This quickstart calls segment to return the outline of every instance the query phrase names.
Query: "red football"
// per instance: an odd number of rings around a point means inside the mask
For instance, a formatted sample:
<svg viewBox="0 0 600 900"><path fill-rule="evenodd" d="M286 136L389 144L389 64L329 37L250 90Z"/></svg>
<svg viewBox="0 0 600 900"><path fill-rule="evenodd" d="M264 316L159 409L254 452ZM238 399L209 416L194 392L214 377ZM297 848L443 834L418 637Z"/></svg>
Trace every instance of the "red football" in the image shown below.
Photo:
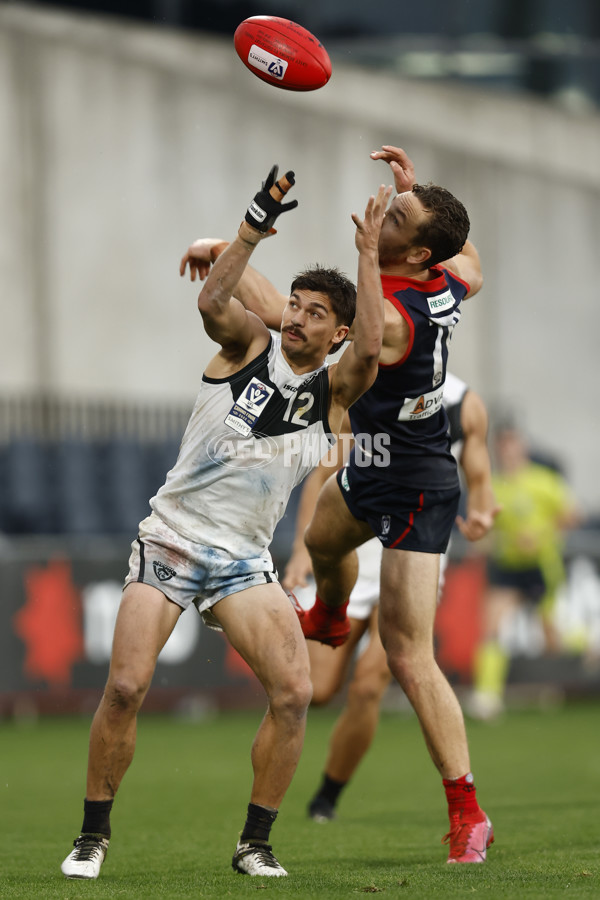
<svg viewBox="0 0 600 900"><path fill-rule="evenodd" d="M330 58L323 45L308 30L288 19L267 15L248 18L239 25L234 34L234 45L238 55L246 67L260 79L279 88L295 91L310 91L323 87L329 80L332 71Z"/></svg>

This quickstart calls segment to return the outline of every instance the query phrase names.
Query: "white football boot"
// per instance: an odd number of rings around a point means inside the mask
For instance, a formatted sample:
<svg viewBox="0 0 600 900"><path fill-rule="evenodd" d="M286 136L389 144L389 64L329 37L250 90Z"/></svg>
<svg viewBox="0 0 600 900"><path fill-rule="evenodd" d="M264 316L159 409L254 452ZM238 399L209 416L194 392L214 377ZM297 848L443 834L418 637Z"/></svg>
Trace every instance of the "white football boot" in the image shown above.
<svg viewBox="0 0 600 900"><path fill-rule="evenodd" d="M273 854L271 845L260 843L248 843L239 841L232 862L232 866L235 871L253 876L263 876L276 877L287 876L287 872L279 863Z"/></svg>
<svg viewBox="0 0 600 900"><path fill-rule="evenodd" d="M100 869L108 851L109 839L101 836L85 834L78 837L74 842L74 848L61 865L61 870L67 878L94 879L98 877Z"/></svg>

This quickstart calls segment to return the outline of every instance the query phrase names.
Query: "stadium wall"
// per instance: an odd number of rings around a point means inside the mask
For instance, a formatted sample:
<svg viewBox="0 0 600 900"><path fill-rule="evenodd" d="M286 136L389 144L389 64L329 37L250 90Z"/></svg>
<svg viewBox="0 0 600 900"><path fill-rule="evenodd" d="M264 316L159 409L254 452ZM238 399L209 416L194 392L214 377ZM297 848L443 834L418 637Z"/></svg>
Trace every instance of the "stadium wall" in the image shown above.
<svg viewBox="0 0 600 900"><path fill-rule="evenodd" d="M10 394L40 391L72 396L186 402L194 398L203 367L214 348L203 333L195 306L196 287L178 277L179 259L191 240L201 235L231 237L248 201L273 162L297 170L299 209L280 223L280 234L256 251L255 262L285 292L292 274L309 262L338 265L355 273L351 210L359 211L388 171L368 158L369 151L387 142L403 145L415 160L419 179L439 181L465 200L472 217L472 236L482 255L486 282L482 295L467 306L453 343L453 368L492 403L515 411L536 443L560 455L580 497L591 511L600 509L600 483L596 476L600 311L594 286L600 215L600 116L570 114L534 100L451 85L430 85L352 67L352 58L335 62L333 79L324 90L306 95L277 91L252 77L234 54L232 42L21 4L0 6L0 207L0 279L2 283L4 330L0 360L0 392Z"/></svg>

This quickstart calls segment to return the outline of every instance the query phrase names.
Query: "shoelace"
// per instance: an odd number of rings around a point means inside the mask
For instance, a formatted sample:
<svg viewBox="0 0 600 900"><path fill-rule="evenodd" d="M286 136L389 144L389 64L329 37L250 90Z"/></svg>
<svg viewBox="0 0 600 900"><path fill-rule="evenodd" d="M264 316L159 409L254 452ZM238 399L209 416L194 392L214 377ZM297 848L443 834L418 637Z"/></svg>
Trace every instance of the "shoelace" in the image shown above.
<svg viewBox="0 0 600 900"><path fill-rule="evenodd" d="M101 843L98 839L89 837L79 837L74 842L74 847L76 848L76 852L74 858L79 861L89 861L102 851Z"/></svg>
<svg viewBox="0 0 600 900"><path fill-rule="evenodd" d="M442 839L442 844L450 844L450 848L453 856L463 856L468 847L468 842L474 823L466 821L455 821L450 830Z"/></svg>
<svg viewBox="0 0 600 900"><path fill-rule="evenodd" d="M272 845L260 845L250 844L246 850L242 851L241 856L246 856L252 853L256 856L261 864L275 868L280 868L280 865L272 853Z"/></svg>

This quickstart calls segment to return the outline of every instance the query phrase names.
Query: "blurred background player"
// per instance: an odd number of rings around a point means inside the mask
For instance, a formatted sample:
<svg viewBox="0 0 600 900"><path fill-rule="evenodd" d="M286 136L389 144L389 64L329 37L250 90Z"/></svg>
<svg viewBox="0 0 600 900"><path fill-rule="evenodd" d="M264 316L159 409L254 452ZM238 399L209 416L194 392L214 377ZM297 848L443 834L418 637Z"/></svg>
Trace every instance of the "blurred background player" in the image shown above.
<svg viewBox="0 0 600 900"><path fill-rule="evenodd" d="M574 497L565 479L556 469L532 461L526 440L514 425L500 425L494 431L494 458L493 487L501 507L491 539L487 571L488 585L483 598L483 639L476 653L473 680L473 691L465 707L470 716L484 720L493 719L502 712L510 658L501 641L502 630L519 606L526 604L535 609L541 618L547 652L559 651L559 641L553 623L553 614L557 590L565 582L566 576L563 555L565 531L579 525L580 515Z"/></svg>
<svg viewBox="0 0 600 900"><path fill-rule="evenodd" d="M383 546L376 537L358 547L358 579L350 597L348 612L351 627L350 638L340 647L334 648L312 641L308 642L314 705L326 704L341 687L355 658L355 662L344 707L334 726L321 785L309 804L308 813L315 821L324 822L334 818L337 801L371 744L377 728L381 703L391 676L378 628L379 574ZM476 540L487 534L498 511L491 484L491 468L487 445L488 415L482 399L459 378L447 372L443 401L448 415L452 451L462 468L467 493L466 517L458 517L457 526L467 539ZM314 582L310 557L304 542L304 531L312 516L318 492L331 473L345 461L341 458L349 442L339 441L329 455L306 479L300 497L293 548L281 585L293 593L303 608L309 608L314 601ZM440 592L447 558L445 553L441 559Z"/></svg>

